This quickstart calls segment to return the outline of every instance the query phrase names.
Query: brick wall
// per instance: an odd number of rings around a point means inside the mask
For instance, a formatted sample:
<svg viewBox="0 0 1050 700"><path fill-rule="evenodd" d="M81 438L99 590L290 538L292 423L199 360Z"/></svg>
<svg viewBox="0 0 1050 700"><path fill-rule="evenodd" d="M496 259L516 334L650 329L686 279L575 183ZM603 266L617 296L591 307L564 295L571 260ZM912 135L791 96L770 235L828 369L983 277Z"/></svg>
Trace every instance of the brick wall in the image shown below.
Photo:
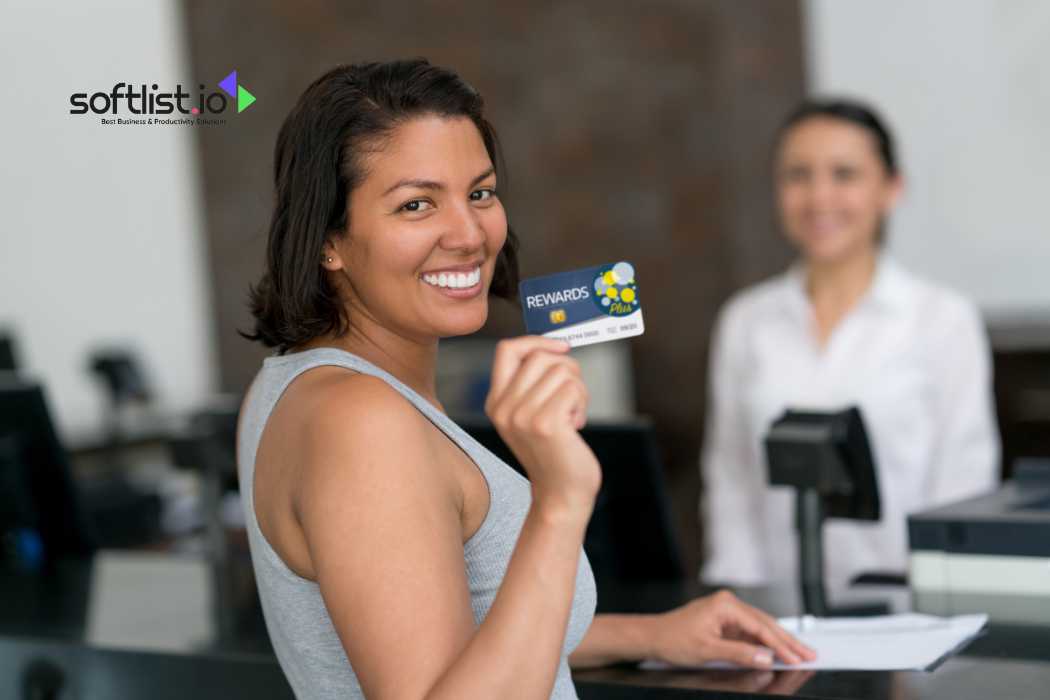
<svg viewBox="0 0 1050 700"><path fill-rule="evenodd" d="M209 236L208 250L223 387L233 391L244 389L265 353L235 334L251 327L244 294L260 273L270 204L272 149L279 125L306 84L337 63L419 56L455 69L482 92L504 145L509 174L508 214L522 241L522 272L527 277L620 258L635 262L645 305L647 333L633 342L638 406L659 425L686 562L692 570L699 564L697 459L704 406L707 347L714 313L731 292L784 267L789 255L774 226L768 166L772 131L780 118L804 93L799 3L768 0L532 3L450 2L213 2L189 0L184 4L194 75L223 77L232 69L259 101L225 127L198 129ZM496 304L486 334L520 333L520 314L508 305Z"/></svg>

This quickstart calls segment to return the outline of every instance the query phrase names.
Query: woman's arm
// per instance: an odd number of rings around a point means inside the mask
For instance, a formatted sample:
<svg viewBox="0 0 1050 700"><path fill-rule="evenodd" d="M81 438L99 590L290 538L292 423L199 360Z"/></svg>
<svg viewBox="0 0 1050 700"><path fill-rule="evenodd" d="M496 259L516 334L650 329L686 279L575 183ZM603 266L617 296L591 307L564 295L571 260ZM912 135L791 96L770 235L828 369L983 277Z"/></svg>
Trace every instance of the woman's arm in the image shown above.
<svg viewBox="0 0 1050 700"><path fill-rule="evenodd" d="M726 590L698 599L669 612L653 615L635 615L613 614L596 616L590 629L570 658L573 668L586 668L623 662L653 659L681 666L698 666L711 661L728 661L743 667L766 668L772 665L774 655L786 663L792 664L816 658L813 652L790 635L770 616L740 601Z"/></svg>
<svg viewBox="0 0 1050 700"><path fill-rule="evenodd" d="M639 614L600 614L595 616L583 639L571 655L569 660L572 669L580 669L604 666L623 662L636 661L655 658L652 641L654 637L653 626L658 616Z"/></svg>
<svg viewBox="0 0 1050 700"><path fill-rule="evenodd" d="M930 474L929 503L944 503L976 495L994 488L997 482L1000 453L999 435L995 420L990 348L978 311L971 303L960 303L943 309L943 317L936 320L936 335L931 345L930 365L936 399L934 407L937 433L937 441Z"/></svg>
<svg viewBox="0 0 1050 700"><path fill-rule="evenodd" d="M342 393L317 408L304 473L295 502L325 606L368 698L398 698L549 697L560 659L575 586L581 543L600 477L596 462L573 428L576 413L585 409L586 399L577 386L578 374L554 343L521 342L501 348L493 376L493 421L509 430L510 446L531 445L518 456L533 477L533 500L501 586L483 624L475 628L464 564L458 496L453 481L434 468L433 431L424 417L381 380L359 375L347 378Z"/></svg>
<svg viewBox="0 0 1050 700"><path fill-rule="evenodd" d="M766 572L761 556L762 548L760 532L762 524L764 484L754 475L743 397L746 375L745 310L737 299L728 303L719 314L712 337L709 360L707 417L701 456L702 496L700 507L706 549L702 577L706 582L755 584L765 582Z"/></svg>

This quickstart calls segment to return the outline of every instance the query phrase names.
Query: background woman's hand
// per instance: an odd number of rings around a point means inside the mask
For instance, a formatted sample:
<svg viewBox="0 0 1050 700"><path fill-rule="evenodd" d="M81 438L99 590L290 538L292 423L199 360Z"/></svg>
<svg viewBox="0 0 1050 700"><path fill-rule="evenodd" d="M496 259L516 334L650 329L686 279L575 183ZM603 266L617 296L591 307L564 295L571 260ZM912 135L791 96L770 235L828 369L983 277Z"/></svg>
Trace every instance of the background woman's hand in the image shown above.
<svg viewBox="0 0 1050 700"><path fill-rule="evenodd" d="M568 355L569 345L565 342L537 336L526 336L502 341L497 345L493 367L490 391L484 408L500 435L520 462L531 479L535 500L539 503L568 508L589 515L601 481L601 472L597 459L577 432L585 423L589 395L580 375L578 363Z"/></svg>
<svg viewBox="0 0 1050 700"><path fill-rule="evenodd" d="M712 595L696 599L687 604L659 616L654 627L654 654L657 659L677 666L698 666L711 661L726 661L744 667L762 669L771 667L775 656L788 665L816 659L815 653L782 628L773 617L741 601L728 591L721 591Z"/></svg>

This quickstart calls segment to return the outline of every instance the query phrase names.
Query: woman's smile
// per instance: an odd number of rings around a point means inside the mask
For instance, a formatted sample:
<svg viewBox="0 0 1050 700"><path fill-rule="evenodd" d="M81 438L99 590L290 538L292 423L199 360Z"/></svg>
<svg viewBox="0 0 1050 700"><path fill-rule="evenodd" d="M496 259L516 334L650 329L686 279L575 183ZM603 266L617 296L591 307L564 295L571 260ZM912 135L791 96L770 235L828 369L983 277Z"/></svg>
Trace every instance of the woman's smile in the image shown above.
<svg viewBox="0 0 1050 700"><path fill-rule="evenodd" d="M453 298L472 298L481 292L482 288L481 262L474 262L427 271L420 275L420 279L424 284L445 296Z"/></svg>

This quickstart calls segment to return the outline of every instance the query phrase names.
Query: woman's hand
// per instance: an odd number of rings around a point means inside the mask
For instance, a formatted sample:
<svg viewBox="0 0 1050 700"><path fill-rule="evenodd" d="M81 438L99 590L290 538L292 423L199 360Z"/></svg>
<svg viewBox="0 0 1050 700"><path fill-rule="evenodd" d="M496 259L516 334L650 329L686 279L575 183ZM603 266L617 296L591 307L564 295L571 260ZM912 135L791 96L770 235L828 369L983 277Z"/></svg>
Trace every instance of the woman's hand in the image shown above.
<svg viewBox="0 0 1050 700"><path fill-rule="evenodd" d="M500 435L521 463L531 479L535 502L543 507L589 517L601 480L601 472L597 459L577 432L585 423L589 395L580 375L578 363L567 355L570 346L562 341L536 336L526 336L499 342L497 346L492 372L491 387L485 406L486 412Z"/></svg>
<svg viewBox="0 0 1050 700"><path fill-rule="evenodd" d="M712 595L696 599L676 609L657 616L654 626L653 653L657 659L679 666L696 666L713 661L727 661L743 667L762 669L771 667L775 656L788 665L816 659L815 653L787 632L769 615L741 601L728 591L721 591Z"/></svg>

